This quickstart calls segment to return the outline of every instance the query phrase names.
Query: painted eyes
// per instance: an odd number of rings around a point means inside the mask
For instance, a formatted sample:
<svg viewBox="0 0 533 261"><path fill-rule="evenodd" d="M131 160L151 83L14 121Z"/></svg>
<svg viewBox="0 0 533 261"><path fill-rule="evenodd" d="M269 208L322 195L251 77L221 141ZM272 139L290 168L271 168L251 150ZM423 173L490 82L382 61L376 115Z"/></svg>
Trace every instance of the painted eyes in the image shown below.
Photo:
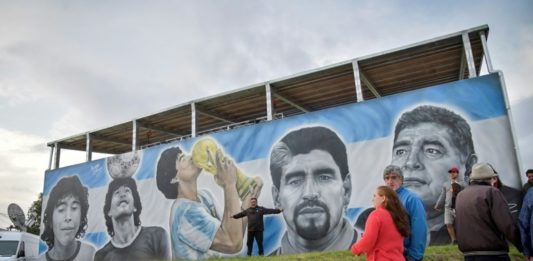
<svg viewBox="0 0 533 261"><path fill-rule="evenodd" d="M306 180L304 176L298 176L296 177L290 178L287 182L288 185L293 186L300 186L304 184ZM318 182L323 183L332 181L334 178L332 174L320 174L315 176L315 180Z"/></svg>

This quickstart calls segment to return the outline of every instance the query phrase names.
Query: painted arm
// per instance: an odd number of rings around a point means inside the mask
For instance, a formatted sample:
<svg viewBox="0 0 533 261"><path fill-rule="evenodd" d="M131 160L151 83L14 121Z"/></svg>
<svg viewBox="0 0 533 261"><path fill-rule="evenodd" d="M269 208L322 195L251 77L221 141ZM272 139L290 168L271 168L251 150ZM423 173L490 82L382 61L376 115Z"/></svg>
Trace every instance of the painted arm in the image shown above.
<svg viewBox="0 0 533 261"><path fill-rule="evenodd" d="M434 207L435 210L439 210L441 205L443 205L446 195L446 188L444 185L441 190L441 192Z"/></svg>
<svg viewBox="0 0 533 261"><path fill-rule="evenodd" d="M220 227L216 233L215 237L210 249L225 253L234 253L241 250L243 239L243 228L242 221L232 218L232 213L238 213L240 210L240 201L236 187L237 171L236 167L232 161L224 157L221 151L219 149L216 154L217 173L214 177L216 182L224 190L224 212L222 218Z"/></svg>

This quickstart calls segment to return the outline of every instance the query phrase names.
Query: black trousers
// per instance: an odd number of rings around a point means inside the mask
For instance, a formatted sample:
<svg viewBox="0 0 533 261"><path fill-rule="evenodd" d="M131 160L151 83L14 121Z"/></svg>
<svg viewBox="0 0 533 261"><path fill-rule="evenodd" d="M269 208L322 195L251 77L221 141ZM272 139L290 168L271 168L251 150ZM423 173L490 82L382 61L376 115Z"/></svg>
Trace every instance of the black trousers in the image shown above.
<svg viewBox="0 0 533 261"><path fill-rule="evenodd" d="M263 250L263 231L248 231L247 248L247 255L250 256L251 256L253 247L253 242L255 237L256 243L257 241L259 255L263 256L264 255Z"/></svg>

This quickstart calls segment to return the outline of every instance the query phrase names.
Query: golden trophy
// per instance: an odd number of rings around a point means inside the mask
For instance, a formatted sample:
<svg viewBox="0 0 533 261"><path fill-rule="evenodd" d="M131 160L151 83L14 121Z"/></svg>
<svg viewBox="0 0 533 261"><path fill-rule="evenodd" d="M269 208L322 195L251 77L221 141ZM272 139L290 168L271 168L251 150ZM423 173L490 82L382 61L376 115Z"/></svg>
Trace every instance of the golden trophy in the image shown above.
<svg viewBox="0 0 533 261"><path fill-rule="evenodd" d="M213 139L207 138L203 138L195 143L192 150L192 158L193 162L197 167L201 168L209 173L213 175L217 175L216 158L216 153L218 149L217 143ZM257 185L256 181L252 178L247 176L243 173L237 168L237 181L236 186L238 194L242 201Z"/></svg>

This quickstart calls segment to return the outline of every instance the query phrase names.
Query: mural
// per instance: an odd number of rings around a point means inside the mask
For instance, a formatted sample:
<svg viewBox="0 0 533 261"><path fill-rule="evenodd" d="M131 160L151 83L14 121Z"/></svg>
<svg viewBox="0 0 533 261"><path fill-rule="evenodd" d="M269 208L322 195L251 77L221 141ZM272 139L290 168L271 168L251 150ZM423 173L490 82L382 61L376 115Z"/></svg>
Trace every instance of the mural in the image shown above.
<svg viewBox="0 0 533 261"><path fill-rule="evenodd" d="M460 179L467 182L469 169L477 162L486 161L494 166L508 191L515 191L521 185L508 117L498 74L485 76L431 87L354 104L347 105L176 142L155 146L143 150L50 171L45 174L41 253L54 259L86 260L89 255L96 260L192 259L246 255L246 219L233 219L232 216L247 208L252 197L258 198L258 205L270 208L284 208L283 214L264 216L264 254L269 255L347 249L361 236L374 189L383 184L382 173L384 167L392 163L404 169L404 186L420 195L426 207L431 244L449 243L442 211L433 209L443 184L448 180L448 169L456 165L460 170ZM519 203L509 198L509 208L516 211Z"/></svg>

